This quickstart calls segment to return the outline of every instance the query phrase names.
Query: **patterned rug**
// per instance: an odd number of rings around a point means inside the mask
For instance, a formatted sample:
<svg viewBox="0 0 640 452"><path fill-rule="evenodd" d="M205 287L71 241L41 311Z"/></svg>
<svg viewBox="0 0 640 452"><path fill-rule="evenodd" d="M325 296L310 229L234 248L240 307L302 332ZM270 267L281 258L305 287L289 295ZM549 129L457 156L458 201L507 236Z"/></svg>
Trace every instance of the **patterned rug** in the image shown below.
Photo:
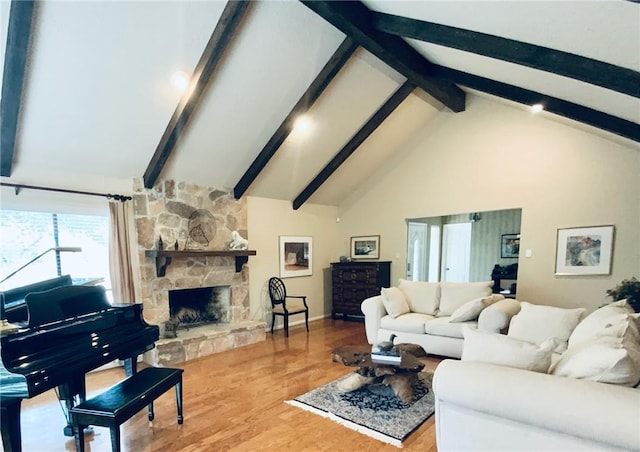
<svg viewBox="0 0 640 452"><path fill-rule="evenodd" d="M348 375L295 398L287 403L326 417L355 430L398 447L402 447L402 441L434 413L434 397L431 388L433 374L421 372L418 379L413 388L414 392L412 401L407 404L400 401L393 393L390 387L380 384L371 384L351 392L341 393L336 387L338 382L348 377Z"/></svg>

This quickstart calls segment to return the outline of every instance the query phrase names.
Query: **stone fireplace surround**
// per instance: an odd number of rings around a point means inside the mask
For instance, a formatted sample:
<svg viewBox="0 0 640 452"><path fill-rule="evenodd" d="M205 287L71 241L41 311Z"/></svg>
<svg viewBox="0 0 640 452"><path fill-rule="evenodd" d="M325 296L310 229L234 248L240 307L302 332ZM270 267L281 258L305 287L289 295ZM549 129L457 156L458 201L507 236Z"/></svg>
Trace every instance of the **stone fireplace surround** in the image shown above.
<svg viewBox="0 0 640 452"><path fill-rule="evenodd" d="M159 181L152 189L145 189L141 179L135 179L133 200L140 268L140 285L144 316L147 323L159 325L161 329L161 339L156 342L156 347L145 354L144 359L150 365L167 366L265 340L265 322L250 320L249 287L249 266L245 263L240 272L236 272L234 257L221 256L200 256L174 257L164 276L157 276L155 260L146 256L144 251L157 249L160 236L165 249L174 249L174 244L178 243L178 250L183 250L188 237L189 216L195 211L203 209L211 213L215 222L215 234L210 242L198 249L207 250L225 250L231 240L231 232L236 229L243 237L247 237L246 199L236 200L230 191L218 190L170 180ZM187 330L179 330L176 338L171 339L163 338L163 325L169 318L169 291L216 286L229 286L230 292L229 321L194 327Z"/></svg>

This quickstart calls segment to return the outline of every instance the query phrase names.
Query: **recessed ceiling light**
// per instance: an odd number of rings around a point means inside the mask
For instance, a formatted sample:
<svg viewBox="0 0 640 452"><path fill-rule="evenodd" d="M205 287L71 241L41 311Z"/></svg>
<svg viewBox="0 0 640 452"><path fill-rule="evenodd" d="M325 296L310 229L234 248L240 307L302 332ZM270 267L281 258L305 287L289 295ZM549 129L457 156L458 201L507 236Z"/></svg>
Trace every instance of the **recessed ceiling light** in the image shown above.
<svg viewBox="0 0 640 452"><path fill-rule="evenodd" d="M180 91L185 91L189 85L190 80L190 76L185 72L181 71L174 72L172 79L172 85Z"/></svg>
<svg viewBox="0 0 640 452"><path fill-rule="evenodd" d="M307 116L299 116L295 121L294 125L294 129L299 132L304 132L308 131L311 125L311 122Z"/></svg>
<svg viewBox="0 0 640 452"><path fill-rule="evenodd" d="M531 108L531 112L535 114L540 112L544 109L544 105L540 103L538 103L533 105L529 108Z"/></svg>

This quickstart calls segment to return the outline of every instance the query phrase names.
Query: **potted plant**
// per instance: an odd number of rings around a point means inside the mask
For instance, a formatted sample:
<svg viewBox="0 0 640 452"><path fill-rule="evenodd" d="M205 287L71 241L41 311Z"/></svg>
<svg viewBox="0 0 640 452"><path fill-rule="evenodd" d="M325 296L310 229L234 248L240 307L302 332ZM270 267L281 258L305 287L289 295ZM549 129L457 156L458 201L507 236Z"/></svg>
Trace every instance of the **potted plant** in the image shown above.
<svg viewBox="0 0 640 452"><path fill-rule="evenodd" d="M626 299L635 312L640 312L640 281L635 277L623 280L622 282L612 289L607 290L607 295L615 301L619 300Z"/></svg>

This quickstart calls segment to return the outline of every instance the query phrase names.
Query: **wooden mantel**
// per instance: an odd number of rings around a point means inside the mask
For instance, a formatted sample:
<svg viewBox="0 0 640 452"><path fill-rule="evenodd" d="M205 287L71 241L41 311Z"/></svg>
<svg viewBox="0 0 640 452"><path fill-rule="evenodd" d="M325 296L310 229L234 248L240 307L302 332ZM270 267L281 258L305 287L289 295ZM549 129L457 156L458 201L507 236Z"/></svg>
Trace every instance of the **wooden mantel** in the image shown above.
<svg viewBox="0 0 640 452"><path fill-rule="evenodd" d="M156 275L159 277L165 276L167 267L171 264L173 257L179 258L217 256L228 257L235 257L235 268L236 272L240 272L244 264L248 262L248 256L252 256L256 255L256 250L146 250L144 254L148 257L155 258L156 262Z"/></svg>

